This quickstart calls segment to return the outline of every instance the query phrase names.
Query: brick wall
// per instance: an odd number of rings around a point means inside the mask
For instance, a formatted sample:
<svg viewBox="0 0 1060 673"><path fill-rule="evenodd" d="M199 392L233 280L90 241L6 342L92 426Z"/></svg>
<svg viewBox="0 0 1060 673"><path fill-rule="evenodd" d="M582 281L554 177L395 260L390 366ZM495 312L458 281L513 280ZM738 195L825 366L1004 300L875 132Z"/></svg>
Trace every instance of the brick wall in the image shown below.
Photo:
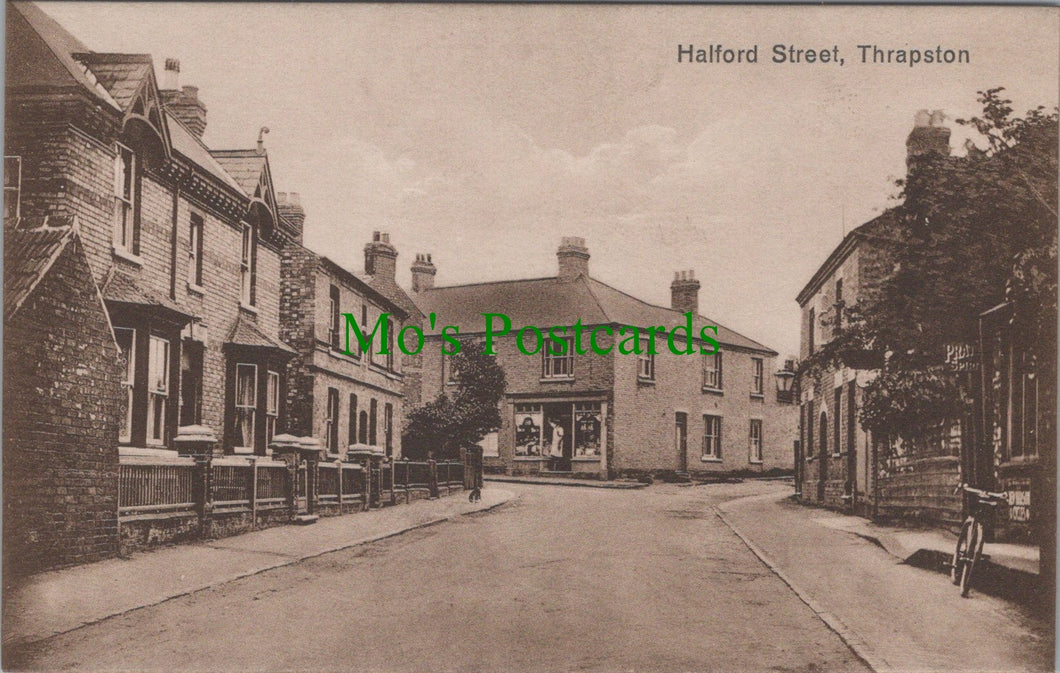
<svg viewBox="0 0 1060 673"><path fill-rule="evenodd" d="M4 353L4 449L3 472L4 500L4 572L27 572L105 558L117 553L118 464L117 423L123 402L117 349L79 240L73 240L17 314L5 326Z"/></svg>

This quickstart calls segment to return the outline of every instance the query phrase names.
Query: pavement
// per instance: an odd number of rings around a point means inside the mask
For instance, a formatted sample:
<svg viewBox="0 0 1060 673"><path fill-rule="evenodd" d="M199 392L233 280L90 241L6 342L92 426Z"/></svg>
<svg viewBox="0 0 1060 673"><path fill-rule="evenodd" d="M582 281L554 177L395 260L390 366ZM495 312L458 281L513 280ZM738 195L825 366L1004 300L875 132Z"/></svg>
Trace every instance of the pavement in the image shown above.
<svg viewBox="0 0 1060 673"><path fill-rule="evenodd" d="M612 489L625 490L645 488L649 485L641 482L623 480L601 480L558 477L511 476L503 475L485 475L484 480L488 482L564 486Z"/></svg>
<svg viewBox="0 0 1060 673"><path fill-rule="evenodd" d="M1029 606L983 592L977 581L969 598L963 598L947 577L910 561L929 552L952 554L952 543L945 533L878 526L860 518L800 505L790 500L791 487L761 485L758 493L714 501L714 511L785 584L866 663L876 672L933 670L958 671L1054 671L1055 634L1049 623ZM997 561L1032 568L1030 550L1006 549L999 555L990 544L986 549Z"/></svg>
<svg viewBox="0 0 1060 673"><path fill-rule="evenodd" d="M376 510L321 519L309 526L279 526L226 538L154 549L119 558L34 575L4 587L2 642L5 651L73 630L118 615L331 552L362 545L477 512L493 509L516 497L512 490L492 486L482 489L482 500L469 504L465 491L435 500L421 500Z"/></svg>

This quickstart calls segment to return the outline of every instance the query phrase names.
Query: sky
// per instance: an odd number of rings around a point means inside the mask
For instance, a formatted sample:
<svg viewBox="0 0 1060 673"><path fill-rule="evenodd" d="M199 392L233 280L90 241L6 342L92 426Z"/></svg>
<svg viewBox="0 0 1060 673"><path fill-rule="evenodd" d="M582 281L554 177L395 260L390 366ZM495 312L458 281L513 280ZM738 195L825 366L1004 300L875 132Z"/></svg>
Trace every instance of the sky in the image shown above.
<svg viewBox="0 0 1060 673"><path fill-rule="evenodd" d="M253 147L262 126L277 191L298 192L307 213L305 243L357 272L363 268L363 247L375 230L388 231L399 252L399 280L406 285L416 253L432 253L439 285L556 275L556 249L563 235L586 238L592 276L650 302L668 306L674 271L693 270L700 281L700 313L785 354L798 353L799 309L794 298L847 232L891 206L905 168L905 142L917 109L944 110L954 131L951 144L959 154L969 133L952 120L976 114L976 91L1004 85L1017 111L1058 104L1060 12L1048 7L830 7L559 5L44 3L40 6L94 51L149 53L159 77L166 57L181 59L181 84L195 85L209 112L204 140L214 149ZM857 44L892 49L968 49L971 63L947 65L862 64ZM678 63L678 45L759 48L756 64ZM822 49L837 47L845 65L771 62L773 44Z"/></svg>

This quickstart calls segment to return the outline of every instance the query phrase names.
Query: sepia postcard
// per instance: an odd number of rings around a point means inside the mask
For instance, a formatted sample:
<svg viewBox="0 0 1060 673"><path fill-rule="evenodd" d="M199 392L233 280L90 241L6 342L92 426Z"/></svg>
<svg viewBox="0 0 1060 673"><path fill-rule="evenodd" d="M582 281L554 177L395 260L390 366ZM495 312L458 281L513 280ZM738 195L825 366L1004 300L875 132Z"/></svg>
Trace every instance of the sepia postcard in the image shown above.
<svg viewBox="0 0 1060 673"><path fill-rule="evenodd" d="M7 671L706 672L1052 671L1056 669L1058 145L1060 10L1047 6L728 5L635 3L239 3L64 2L6 1L3 134L2 668Z"/></svg>

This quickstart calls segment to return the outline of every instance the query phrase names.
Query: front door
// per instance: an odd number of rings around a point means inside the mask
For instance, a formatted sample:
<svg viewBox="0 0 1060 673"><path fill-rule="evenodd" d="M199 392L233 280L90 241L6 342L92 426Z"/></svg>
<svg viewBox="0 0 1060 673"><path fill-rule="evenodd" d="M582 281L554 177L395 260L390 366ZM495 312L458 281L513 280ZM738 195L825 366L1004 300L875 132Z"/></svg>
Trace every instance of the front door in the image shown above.
<svg viewBox="0 0 1060 673"><path fill-rule="evenodd" d="M571 471L573 424L572 404L567 403L544 404L545 423L544 434L544 452L549 458L549 469L556 471Z"/></svg>
<svg viewBox="0 0 1060 673"><path fill-rule="evenodd" d="M687 472L688 467L687 452L687 413L683 412L675 412L675 446L677 453L678 472Z"/></svg>

